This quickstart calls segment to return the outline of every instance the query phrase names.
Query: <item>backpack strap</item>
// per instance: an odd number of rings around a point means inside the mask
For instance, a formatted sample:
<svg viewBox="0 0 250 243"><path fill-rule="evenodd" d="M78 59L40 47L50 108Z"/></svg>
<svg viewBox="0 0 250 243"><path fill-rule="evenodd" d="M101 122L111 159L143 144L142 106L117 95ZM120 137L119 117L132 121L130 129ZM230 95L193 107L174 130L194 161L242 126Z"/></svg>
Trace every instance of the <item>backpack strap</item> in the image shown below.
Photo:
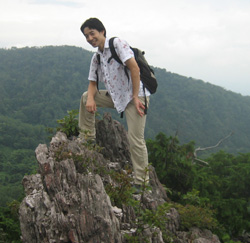
<svg viewBox="0 0 250 243"><path fill-rule="evenodd" d="M113 58L119 63L124 66L122 62L117 54L117 53L114 46L114 39L118 37L113 37L109 39L109 47L111 52L111 56L108 60L108 62L109 64L112 58ZM124 69L125 71L125 73L128 79L128 83L129 81L129 76L128 71L126 65Z"/></svg>
<svg viewBox="0 0 250 243"><path fill-rule="evenodd" d="M96 81L97 89L99 92L99 82L98 69L95 71L96 75ZM97 57L98 65L100 65L100 54L97 54Z"/></svg>
<svg viewBox="0 0 250 243"><path fill-rule="evenodd" d="M147 98L145 89L145 85L143 83L143 87L145 102L145 106L144 113L146 116L147 112L148 105L147 102Z"/></svg>
<svg viewBox="0 0 250 243"><path fill-rule="evenodd" d="M123 65L122 61L120 59L117 54L115 50L114 43L114 39L118 37L113 37L109 39L109 47L111 52L111 56L108 60L108 64L110 62L113 57L118 63L119 63Z"/></svg>

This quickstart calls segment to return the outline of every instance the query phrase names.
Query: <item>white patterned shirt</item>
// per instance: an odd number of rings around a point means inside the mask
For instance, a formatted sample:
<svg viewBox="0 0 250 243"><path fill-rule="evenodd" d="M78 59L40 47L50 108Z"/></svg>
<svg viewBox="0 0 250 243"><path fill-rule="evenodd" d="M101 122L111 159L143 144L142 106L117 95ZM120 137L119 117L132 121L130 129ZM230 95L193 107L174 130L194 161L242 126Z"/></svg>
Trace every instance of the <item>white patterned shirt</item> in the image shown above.
<svg viewBox="0 0 250 243"><path fill-rule="evenodd" d="M129 81L124 69L125 63L130 58L134 57L134 54L127 42L118 38L114 38L114 46L117 54L120 59L124 65L119 64L113 57L108 64L108 60L111 56L111 52L109 46L109 40L110 39L106 38L103 53L98 49L97 53L94 54L91 61L89 75L88 79L91 81L97 81L96 69L98 72L98 77L99 81L103 82L108 92L111 97L115 107L118 113L123 112L126 108L127 104L132 100L133 96L133 92L131 76L129 69L127 69L129 76ZM140 87L138 96L144 96L144 94L142 82L140 82ZM98 64L97 55L98 53L100 56L100 65ZM148 96L151 94L146 89L146 95Z"/></svg>

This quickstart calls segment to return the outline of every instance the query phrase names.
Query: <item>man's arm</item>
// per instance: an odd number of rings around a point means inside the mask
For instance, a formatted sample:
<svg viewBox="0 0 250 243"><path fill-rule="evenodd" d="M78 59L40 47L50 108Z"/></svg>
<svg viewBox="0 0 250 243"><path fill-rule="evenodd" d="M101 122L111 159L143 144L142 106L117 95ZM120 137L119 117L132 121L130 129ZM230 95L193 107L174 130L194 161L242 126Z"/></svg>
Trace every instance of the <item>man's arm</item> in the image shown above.
<svg viewBox="0 0 250 243"><path fill-rule="evenodd" d="M86 107L87 111L92 113L96 112L97 108L96 110L96 103L94 98L97 91L97 85L95 81L91 81L89 82L88 91L88 96L86 104Z"/></svg>
<svg viewBox="0 0 250 243"><path fill-rule="evenodd" d="M134 57L128 59L125 63L129 70L130 70L131 74L132 83L133 87L133 101L139 115L142 116L144 115L144 110L145 108L141 101L139 100L138 96L140 85L140 70Z"/></svg>

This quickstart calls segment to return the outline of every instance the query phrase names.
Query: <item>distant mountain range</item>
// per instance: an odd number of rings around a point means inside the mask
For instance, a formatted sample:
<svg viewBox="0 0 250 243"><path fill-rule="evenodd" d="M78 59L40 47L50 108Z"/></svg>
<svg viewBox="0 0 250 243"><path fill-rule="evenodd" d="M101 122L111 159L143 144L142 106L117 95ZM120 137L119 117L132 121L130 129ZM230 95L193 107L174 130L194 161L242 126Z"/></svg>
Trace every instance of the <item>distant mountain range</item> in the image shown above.
<svg viewBox="0 0 250 243"><path fill-rule="evenodd" d="M88 85L88 70L92 53L81 48L70 46L49 46L45 47L0 49L0 131L3 136L0 140L0 145L15 148L11 143L7 144L3 137L8 137L8 131L15 131L19 138L27 137L27 129L33 126L47 127L56 125L56 120L65 116L68 110L79 109L79 102L81 95ZM233 131L233 135L223 142L219 148L231 153L241 152L245 153L250 151L250 97L240 95L203 81L185 77L159 68L154 68L159 85L157 93L151 96L146 128L146 138L153 138L160 132L173 136L177 133L181 144L194 140L197 147L205 147L214 145L221 139ZM46 134L41 131L31 145L32 150L38 140L45 141ZM113 117L125 124L125 117L122 121L114 110ZM6 122L11 121L6 130ZM27 126L22 131L21 126Z"/></svg>

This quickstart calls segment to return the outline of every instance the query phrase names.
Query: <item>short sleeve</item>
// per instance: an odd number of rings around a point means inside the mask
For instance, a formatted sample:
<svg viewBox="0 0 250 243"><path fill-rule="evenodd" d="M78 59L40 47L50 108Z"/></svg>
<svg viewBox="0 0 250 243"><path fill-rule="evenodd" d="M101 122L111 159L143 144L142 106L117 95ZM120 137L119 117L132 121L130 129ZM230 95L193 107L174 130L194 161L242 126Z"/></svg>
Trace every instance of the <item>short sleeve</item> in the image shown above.
<svg viewBox="0 0 250 243"><path fill-rule="evenodd" d="M114 46L117 54L120 59L123 63L125 66L125 62L131 58L134 57L134 54L129 45L125 40L121 40L120 38L115 38L114 41Z"/></svg>

